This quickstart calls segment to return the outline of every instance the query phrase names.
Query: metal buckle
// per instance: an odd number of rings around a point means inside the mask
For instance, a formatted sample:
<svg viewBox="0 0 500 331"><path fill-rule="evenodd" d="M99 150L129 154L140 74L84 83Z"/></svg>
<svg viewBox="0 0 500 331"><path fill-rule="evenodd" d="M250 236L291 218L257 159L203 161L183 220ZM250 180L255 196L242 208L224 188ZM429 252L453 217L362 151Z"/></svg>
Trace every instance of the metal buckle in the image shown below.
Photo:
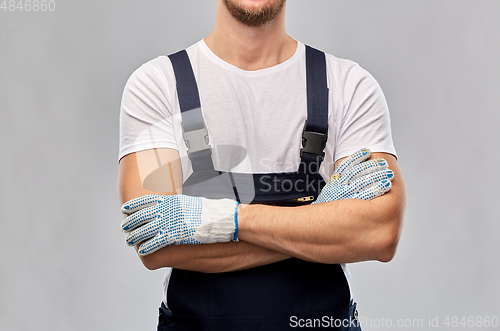
<svg viewBox="0 0 500 331"><path fill-rule="evenodd" d="M300 149L300 157L305 152L323 157L325 155L324 151L328 137L328 133L323 134L311 131L306 131L307 120L305 121L302 137L302 144L303 148Z"/></svg>
<svg viewBox="0 0 500 331"><path fill-rule="evenodd" d="M209 138L207 129L205 125L202 129L190 131L185 132L182 126L183 135L183 139L185 142L187 148L188 148L187 152L188 156L193 153L208 149L211 154L211 148L209 144Z"/></svg>

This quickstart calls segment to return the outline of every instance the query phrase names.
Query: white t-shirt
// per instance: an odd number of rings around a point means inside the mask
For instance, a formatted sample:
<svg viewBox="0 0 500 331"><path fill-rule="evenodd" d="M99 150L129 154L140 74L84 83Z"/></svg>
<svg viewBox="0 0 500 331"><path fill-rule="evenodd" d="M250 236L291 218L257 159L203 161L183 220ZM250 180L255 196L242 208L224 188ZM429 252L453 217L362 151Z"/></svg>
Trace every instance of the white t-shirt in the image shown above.
<svg viewBox="0 0 500 331"><path fill-rule="evenodd" d="M238 146L246 149L247 155L243 162L226 170L224 155L220 155L215 147L213 155L216 170L252 173L274 173L296 171L299 167L302 132L307 113L306 88L305 45L299 42L295 53L289 60L272 67L255 71L245 71L225 62L214 54L202 40L187 49L199 89L202 111L209 134L211 146ZM329 91L329 114L328 139L320 173L326 182L333 174L335 161L362 148L369 148L373 152L383 152L396 155L392 140L388 107L381 88L372 76L355 62L327 55L327 76ZM144 64L131 75L124 89L120 115L120 145L119 158L131 153L154 148L169 148L179 150L184 180L189 177L192 170L182 135L181 119L173 69L168 56L160 56ZM348 270L343 266L348 279Z"/></svg>
<svg viewBox="0 0 500 331"><path fill-rule="evenodd" d="M246 71L226 63L215 55L202 40L187 49L198 85L203 114L212 146L230 145L243 147L247 151L248 159L232 171L260 173L297 171L299 164L302 132L307 113L305 55L305 44L298 43L297 51L290 59L273 67L255 71ZM335 161L365 147L375 152L384 152L396 155L392 140L388 108L382 91L373 77L354 62L327 55L329 98L329 117L328 140L320 173L326 181L332 176ZM120 147L119 158L131 153L154 148L170 148L178 150L181 156L184 180L191 174L191 164L186 156L187 149L182 137L181 120L173 69L168 56L161 56L144 64L131 75L124 89L120 117ZM218 169L225 172L223 158L214 153L214 165Z"/></svg>

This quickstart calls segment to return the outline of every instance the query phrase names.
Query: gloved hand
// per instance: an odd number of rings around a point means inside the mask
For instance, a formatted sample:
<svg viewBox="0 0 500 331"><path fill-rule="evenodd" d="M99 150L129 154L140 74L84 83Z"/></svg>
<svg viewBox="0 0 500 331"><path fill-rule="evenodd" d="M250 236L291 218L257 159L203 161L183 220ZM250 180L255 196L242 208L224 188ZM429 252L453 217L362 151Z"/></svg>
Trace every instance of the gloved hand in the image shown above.
<svg viewBox="0 0 500 331"><path fill-rule="evenodd" d="M237 214L238 202L230 199L210 199L181 195L146 195L126 202L122 207L122 212L128 216L122 223L122 231L128 233L126 241L129 246L148 240L141 244L138 251L140 255L146 255L172 244L201 244L222 242L237 241Z"/></svg>
<svg viewBox="0 0 500 331"><path fill-rule="evenodd" d="M394 176L393 172L388 167L387 161L381 158L367 161L371 156L370 150L366 149L361 149L343 160L338 166L330 180L323 188L318 197L313 203L314 204L336 200L349 199L358 199L369 200L387 193L391 188L391 182Z"/></svg>

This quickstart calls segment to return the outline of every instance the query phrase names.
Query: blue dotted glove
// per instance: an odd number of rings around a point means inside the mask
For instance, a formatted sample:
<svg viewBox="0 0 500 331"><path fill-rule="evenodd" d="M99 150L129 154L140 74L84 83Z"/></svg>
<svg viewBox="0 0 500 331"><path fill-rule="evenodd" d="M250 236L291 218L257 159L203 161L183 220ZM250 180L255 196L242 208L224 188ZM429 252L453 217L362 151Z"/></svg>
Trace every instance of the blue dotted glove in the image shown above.
<svg viewBox="0 0 500 331"><path fill-rule="evenodd" d="M369 200L387 193L391 188L391 182L394 176L393 172L388 167L387 161L381 158L367 161L371 156L370 150L366 149L362 149L343 160L338 166L330 180L323 188L314 204L336 200L349 199L358 199Z"/></svg>
<svg viewBox="0 0 500 331"><path fill-rule="evenodd" d="M210 199L181 195L146 195L126 202L122 207L122 212L128 216L122 223L122 231L128 233L126 239L127 245L133 245L143 242L140 246L138 251L140 255L146 255L173 244L201 244L222 242L237 241L237 214L238 202L230 199Z"/></svg>

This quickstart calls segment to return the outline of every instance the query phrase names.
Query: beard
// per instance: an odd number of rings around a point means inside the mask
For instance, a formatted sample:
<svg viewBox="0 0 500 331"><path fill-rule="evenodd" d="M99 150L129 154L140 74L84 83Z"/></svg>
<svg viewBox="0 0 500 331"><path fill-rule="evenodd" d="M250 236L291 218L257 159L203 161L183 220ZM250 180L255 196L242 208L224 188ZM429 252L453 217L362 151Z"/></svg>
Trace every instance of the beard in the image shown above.
<svg viewBox="0 0 500 331"><path fill-rule="evenodd" d="M244 24L248 26L254 27L258 27L269 23L275 19L285 6L286 0L275 0L271 3L263 7L255 9L247 8L240 4L239 0L224 0L225 5L229 12L235 19Z"/></svg>

